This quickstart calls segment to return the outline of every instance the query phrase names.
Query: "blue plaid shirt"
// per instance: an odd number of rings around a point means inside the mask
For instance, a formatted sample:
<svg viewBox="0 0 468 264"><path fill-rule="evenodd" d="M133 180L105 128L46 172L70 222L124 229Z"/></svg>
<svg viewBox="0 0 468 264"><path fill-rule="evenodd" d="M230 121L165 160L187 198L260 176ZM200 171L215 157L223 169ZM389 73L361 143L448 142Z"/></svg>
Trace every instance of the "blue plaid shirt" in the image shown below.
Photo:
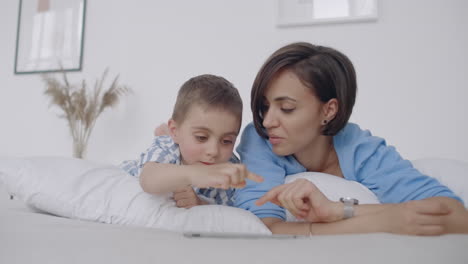
<svg viewBox="0 0 468 264"><path fill-rule="evenodd" d="M176 164L180 165L180 153L179 146L174 142L170 136L156 136L152 144L145 152L141 153L139 159L135 160L126 160L118 166L133 176L139 177L140 174L145 163L149 162L153 162L171 164ZM213 188L201 188L193 187L194 191L204 200L211 204L219 204L233 206L234 204L234 193L235 189L230 188L226 190ZM229 161L232 163L240 163L239 159L233 154Z"/></svg>

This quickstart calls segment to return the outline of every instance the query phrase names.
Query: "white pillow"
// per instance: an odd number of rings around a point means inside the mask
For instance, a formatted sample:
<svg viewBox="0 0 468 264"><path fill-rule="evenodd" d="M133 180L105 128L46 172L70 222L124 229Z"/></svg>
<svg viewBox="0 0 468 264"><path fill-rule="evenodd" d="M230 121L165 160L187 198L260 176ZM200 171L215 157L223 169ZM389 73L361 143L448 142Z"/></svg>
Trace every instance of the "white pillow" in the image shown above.
<svg viewBox="0 0 468 264"><path fill-rule="evenodd" d="M271 234L268 228L253 214L245 210L231 207L216 205L197 206L190 209L177 208L174 201L167 195L151 195L142 191L137 178L131 176L116 166L100 164L84 160L60 157L32 157L30 158L0 158L0 185L4 185L9 193L16 196L34 208L56 215L70 218L116 224L152 227L176 231L207 232L225 232Z"/></svg>
<svg viewBox="0 0 468 264"><path fill-rule="evenodd" d="M421 159L412 161L414 167L424 174L436 178L440 182L448 187L457 195L463 200L466 208L468 208L468 163L460 161L449 159L437 159L434 158L430 159Z"/></svg>
<svg viewBox="0 0 468 264"><path fill-rule="evenodd" d="M0 208L2 208L9 203L10 197L10 196L5 187L2 183L1 181L0 184Z"/></svg>
<svg viewBox="0 0 468 264"><path fill-rule="evenodd" d="M413 166L422 173L437 179L440 182L449 188L465 202L465 207L468 208L468 163L460 161L448 159L434 159L423 159L412 161ZM322 173L312 172L305 172L286 177L285 183L288 183L300 178L304 178L314 183L324 194L329 199L333 201L338 201L340 197L348 196L358 199L361 204L371 204L380 203L375 194L358 182L350 181L334 176ZM287 221L298 221L287 211Z"/></svg>
<svg viewBox="0 0 468 264"><path fill-rule="evenodd" d="M323 173L315 172L305 172L287 176L284 182L289 183L302 178L306 179L314 183L329 200L338 202L341 197L351 197L359 200L359 204L378 204L380 203L376 195L363 185L357 182L348 180L335 176ZM288 211L286 211L286 217L287 221L303 221L297 219Z"/></svg>

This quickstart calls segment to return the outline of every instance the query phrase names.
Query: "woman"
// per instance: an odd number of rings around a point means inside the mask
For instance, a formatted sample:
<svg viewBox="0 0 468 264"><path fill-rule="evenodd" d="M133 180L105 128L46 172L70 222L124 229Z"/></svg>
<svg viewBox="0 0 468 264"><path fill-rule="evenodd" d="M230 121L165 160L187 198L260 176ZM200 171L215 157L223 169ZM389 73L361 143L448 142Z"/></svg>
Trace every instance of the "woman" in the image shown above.
<svg viewBox="0 0 468 264"><path fill-rule="evenodd" d="M436 180L417 171L409 161L402 159L393 147L386 146L385 141L362 130L356 124L348 123L356 97L356 79L354 67L346 56L332 48L317 46L307 43L292 43L273 53L260 70L254 82L251 93L251 106L254 121L245 128L237 150L243 162L250 171L264 177L265 181L260 184L249 181L246 187L238 190L235 199L236 206L253 212L275 233L301 234L305 235L316 234L386 232L425 235L435 235L450 232L468 232L468 214L461 199ZM374 192L383 205L356 205L356 200L350 199L339 202L331 202L310 182L303 180L283 185L285 176L306 171L321 172L359 182ZM307 220L306 222L285 222L285 212L282 206L298 217Z"/></svg>

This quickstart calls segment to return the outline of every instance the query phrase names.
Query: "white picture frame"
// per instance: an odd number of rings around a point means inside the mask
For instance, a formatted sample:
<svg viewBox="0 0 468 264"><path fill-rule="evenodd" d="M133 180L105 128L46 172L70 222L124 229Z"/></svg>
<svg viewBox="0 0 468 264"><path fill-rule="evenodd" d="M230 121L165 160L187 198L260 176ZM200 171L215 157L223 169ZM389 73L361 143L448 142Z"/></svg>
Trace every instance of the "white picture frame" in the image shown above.
<svg viewBox="0 0 468 264"><path fill-rule="evenodd" d="M359 22L376 21L378 18L378 0L278 0L278 7L277 26L280 27L303 26L320 24L337 23Z"/></svg>
<svg viewBox="0 0 468 264"><path fill-rule="evenodd" d="M19 6L17 30L15 62L14 74L42 73L46 72L69 71L81 71L82 67L84 36L86 5L86 0L19 0Z"/></svg>

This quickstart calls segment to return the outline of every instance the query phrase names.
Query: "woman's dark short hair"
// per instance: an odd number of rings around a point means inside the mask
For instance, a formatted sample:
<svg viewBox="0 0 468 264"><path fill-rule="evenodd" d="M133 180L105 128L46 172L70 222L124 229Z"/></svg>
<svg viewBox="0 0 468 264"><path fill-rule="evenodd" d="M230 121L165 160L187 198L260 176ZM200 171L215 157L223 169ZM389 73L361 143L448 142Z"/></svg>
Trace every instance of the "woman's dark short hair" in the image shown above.
<svg viewBox="0 0 468 264"><path fill-rule="evenodd" d="M243 107L242 100L238 91L233 84L228 81L224 78L219 76L208 74L192 77L184 83L179 90L173 112L171 117L177 122L183 123L192 105L199 105L211 108L216 108L229 111L241 120L242 120L242 111Z"/></svg>
<svg viewBox="0 0 468 264"><path fill-rule="evenodd" d="M290 44L279 49L270 56L259 71L253 84L251 92L251 107L253 114L254 124L257 131L262 137L267 138L263 125L264 94L271 80L280 72L284 70L290 70L296 74L303 84L311 89L321 102L327 102L331 99L336 98L338 102L338 111L334 119L330 120L323 128L322 133L324 135L334 136L346 125L352 112L355 101L357 89L355 70L352 63L347 56L336 50L328 47L314 45L309 43L301 42Z"/></svg>

